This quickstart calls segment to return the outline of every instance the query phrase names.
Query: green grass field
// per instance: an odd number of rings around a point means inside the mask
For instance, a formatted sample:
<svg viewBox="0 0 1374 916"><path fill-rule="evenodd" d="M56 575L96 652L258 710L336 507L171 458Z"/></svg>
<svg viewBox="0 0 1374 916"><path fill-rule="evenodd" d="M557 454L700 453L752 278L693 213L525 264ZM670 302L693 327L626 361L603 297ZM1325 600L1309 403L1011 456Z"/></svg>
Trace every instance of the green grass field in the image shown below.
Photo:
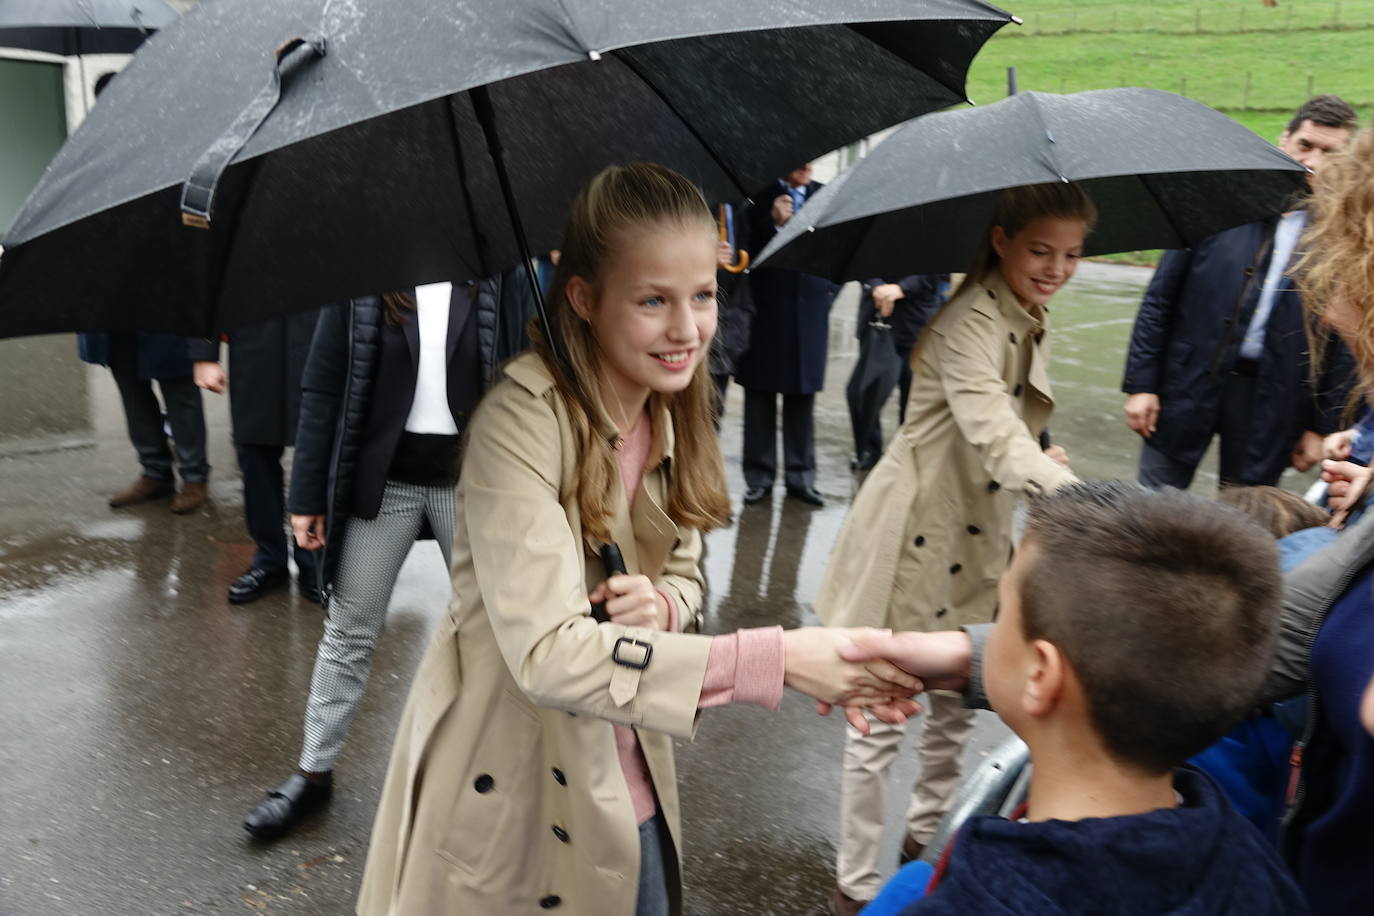
<svg viewBox="0 0 1374 916"><path fill-rule="evenodd" d="M1151 0L1131 3L1120 0L1004 0L1001 5L1024 20L1024 25L1004 27L983 49L969 72L969 98L983 105L997 100L1007 93L1007 67L1016 66L1019 89L1061 93L1133 85L1181 93L1216 108L1269 140L1276 141L1294 110L1312 93L1335 93L1348 100L1367 121L1374 112L1374 0L1279 0L1278 7L1266 7L1258 0ZM1157 259L1157 251L1108 256L1107 260L1151 264Z"/></svg>
<svg viewBox="0 0 1374 916"><path fill-rule="evenodd" d="M1266 8L1257 0L1157 0L1129 3L1118 0L1091 0L1011 3L1003 4L1026 21L1023 26L1006 26L990 41L974 63L968 84L971 99L984 104L1006 94L1006 67L1017 66L1020 88L1054 92L1141 85L1181 93L1221 110L1267 138L1275 139L1296 107L1312 92L1333 92L1349 100L1366 118L1374 109L1374 0L1279 0L1279 7Z"/></svg>

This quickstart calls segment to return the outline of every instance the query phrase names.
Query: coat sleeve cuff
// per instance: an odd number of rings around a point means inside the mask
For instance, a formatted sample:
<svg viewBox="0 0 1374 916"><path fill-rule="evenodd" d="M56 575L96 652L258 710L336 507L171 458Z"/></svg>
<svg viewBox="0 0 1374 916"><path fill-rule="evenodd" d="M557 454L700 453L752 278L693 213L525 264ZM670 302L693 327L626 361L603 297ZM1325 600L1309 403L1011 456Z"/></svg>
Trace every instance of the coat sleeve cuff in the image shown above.
<svg viewBox="0 0 1374 916"><path fill-rule="evenodd" d="M960 627L969 638L971 643L971 651L968 683L963 692L963 704L966 708L977 709L990 709L985 690L983 679L982 666L987 640L993 624L978 624Z"/></svg>

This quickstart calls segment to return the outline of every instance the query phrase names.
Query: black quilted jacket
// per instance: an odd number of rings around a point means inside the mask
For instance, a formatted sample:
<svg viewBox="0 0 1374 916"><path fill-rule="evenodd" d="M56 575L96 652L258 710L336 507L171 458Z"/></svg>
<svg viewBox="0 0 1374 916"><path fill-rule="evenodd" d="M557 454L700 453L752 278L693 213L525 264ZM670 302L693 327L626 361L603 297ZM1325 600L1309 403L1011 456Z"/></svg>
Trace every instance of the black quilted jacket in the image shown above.
<svg viewBox="0 0 1374 916"><path fill-rule="evenodd" d="M380 347L384 308L380 296L367 296L322 309L302 378L301 403L287 507L289 514L326 515L326 543L319 564L323 585L332 581L333 564L349 514L348 510L358 450L364 433Z"/></svg>

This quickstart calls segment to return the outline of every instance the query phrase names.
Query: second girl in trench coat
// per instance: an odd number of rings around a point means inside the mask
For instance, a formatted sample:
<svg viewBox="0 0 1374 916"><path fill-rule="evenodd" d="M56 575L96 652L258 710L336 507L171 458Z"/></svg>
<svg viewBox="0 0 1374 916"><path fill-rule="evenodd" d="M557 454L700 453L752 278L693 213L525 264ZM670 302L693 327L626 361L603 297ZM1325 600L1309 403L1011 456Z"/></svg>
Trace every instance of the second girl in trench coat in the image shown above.
<svg viewBox="0 0 1374 916"><path fill-rule="evenodd" d="M1038 441L1054 406L1048 375L1048 297L1072 275L1094 212L1090 200L1073 184L1051 184L1004 191L980 261L953 299L933 319L912 355L913 380L903 426L860 489L842 529L816 599L816 612L826 624L928 631L990 621L996 606L996 585L1011 555L1013 510L1017 497L1057 488L1076 479L1064 463L1042 450ZM834 907L837 912L856 912L860 903L873 898L881 884L880 861L887 773L903 738L903 727L875 725L870 735L847 732L841 839ZM903 856L914 858L930 838L957 785L963 747L973 729L973 715L952 696L931 693L921 747L922 770L907 817Z"/></svg>

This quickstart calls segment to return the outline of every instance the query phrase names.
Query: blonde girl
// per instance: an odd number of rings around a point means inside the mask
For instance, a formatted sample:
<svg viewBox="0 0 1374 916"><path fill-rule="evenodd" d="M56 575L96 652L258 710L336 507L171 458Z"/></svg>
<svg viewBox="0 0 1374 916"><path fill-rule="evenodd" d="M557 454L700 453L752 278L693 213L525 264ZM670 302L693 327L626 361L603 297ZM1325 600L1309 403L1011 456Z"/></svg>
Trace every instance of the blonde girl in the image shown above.
<svg viewBox="0 0 1374 916"><path fill-rule="evenodd" d="M398 733L357 909L361 914L530 914L542 912L657 916L680 911L680 823L671 743L692 736L700 708L735 702L777 708L785 683L822 701L879 706L887 718L902 720L917 682L892 667L846 665L837 656L845 631L759 629L712 637L692 634L704 598L699 561L703 533L724 523L729 513L722 463L711 421L711 383L705 359L716 324L716 243L713 217L700 193L688 180L658 165L638 164L607 169L575 200L548 299L564 360L555 359L537 329L535 351L511 361L472 419L458 492L458 525L453 548L453 600L421 665ZM608 577L599 554L606 543L619 545L628 574ZM592 605L603 603L608 623L593 618Z"/></svg>

